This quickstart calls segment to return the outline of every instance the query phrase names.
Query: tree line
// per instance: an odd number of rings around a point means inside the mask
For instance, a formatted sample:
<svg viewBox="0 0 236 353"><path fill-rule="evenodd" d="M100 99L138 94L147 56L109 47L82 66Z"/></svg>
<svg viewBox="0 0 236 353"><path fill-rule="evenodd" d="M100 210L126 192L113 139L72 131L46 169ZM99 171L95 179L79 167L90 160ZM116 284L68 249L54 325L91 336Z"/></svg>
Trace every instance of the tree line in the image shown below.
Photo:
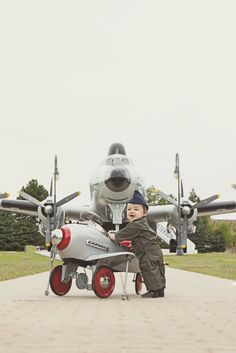
<svg viewBox="0 0 236 353"><path fill-rule="evenodd" d="M24 251L25 245L35 245L37 246L44 245L44 237L39 233L38 226L38 221L37 217L6 212L0 210L0 251ZM48 191L41 185L39 185L37 179L32 179L26 186L20 189L25 192L34 197L40 201L43 201L48 195ZM21 200L21 197L16 198Z"/></svg>

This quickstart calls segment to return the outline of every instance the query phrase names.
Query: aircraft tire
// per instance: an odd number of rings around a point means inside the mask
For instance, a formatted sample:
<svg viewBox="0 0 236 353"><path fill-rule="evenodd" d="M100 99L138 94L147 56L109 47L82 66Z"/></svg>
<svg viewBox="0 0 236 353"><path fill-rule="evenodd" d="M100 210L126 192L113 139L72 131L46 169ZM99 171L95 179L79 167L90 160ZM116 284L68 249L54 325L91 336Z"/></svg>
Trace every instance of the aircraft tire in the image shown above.
<svg viewBox="0 0 236 353"><path fill-rule="evenodd" d="M172 253L176 253L177 245L177 243L175 239L171 239L170 241L169 248L169 252Z"/></svg>
<svg viewBox="0 0 236 353"><path fill-rule="evenodd" d="M68 293L71 287L72 283L72 279L70 279L67 283L61 282L62 266L63 265L59 265L55 267L51 273L50 278L50 286L52 290L54 293L55 294L59 296L62 296Z"/></svg>
<svg viewBox="0 0 236 353"><path fill-rule="evenodd" d="M115 277L113 273L112 269L106 266L101 266L94 272L92 280L92 288L94 292L98 297L103 298L108 298L112 293L115 287Z"/></svg>
<svg viewBox="0 0 236 353"><path fill-rule="evenodd" d="M141 273L137 273L135 279L135 291L137 295L141 295L140 294L142 290L142 285L143 281Z"/></svg>

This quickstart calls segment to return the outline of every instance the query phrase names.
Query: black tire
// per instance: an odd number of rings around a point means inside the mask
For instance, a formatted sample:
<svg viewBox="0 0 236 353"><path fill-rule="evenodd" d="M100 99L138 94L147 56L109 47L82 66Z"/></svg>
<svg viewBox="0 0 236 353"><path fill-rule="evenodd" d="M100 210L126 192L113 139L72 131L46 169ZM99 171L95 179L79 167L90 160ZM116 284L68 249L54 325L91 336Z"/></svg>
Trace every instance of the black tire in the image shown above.
<svg viewBox="0 0 236 353"><path fill-rule="evenodd" d="M171 239L169 245L169 249L170 253L176 253L177 245L177 243L175 239Z"/></svg>

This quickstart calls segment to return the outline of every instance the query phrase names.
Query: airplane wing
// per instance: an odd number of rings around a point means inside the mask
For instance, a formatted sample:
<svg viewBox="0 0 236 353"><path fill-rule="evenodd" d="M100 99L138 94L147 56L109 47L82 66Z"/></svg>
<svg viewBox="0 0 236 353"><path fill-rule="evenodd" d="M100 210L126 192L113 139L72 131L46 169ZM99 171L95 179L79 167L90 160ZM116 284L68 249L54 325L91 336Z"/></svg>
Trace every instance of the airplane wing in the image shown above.
<svg viewBox="0 0 236 353"><path fill-rule="evenodd" d="M148 214L147 218L150 225L159 222L171 222L171 220L176 220L178 216L177 209L177 207L173 205L158 205L156 206L149 206Z"/></svg>
<svg viewBox="0 0 236 353"><path fill-rule="evenodd" d="M198 216L205 216L230 213L236 212L236 202L234 201L223 201L221 202L213 202L209 204L199 207L198 208Z"/></svg>
<svg viewBox="0 0 236 353"><path fill-rule="evenodd" d="M37 217L39 216L38 207L38 206L33 204L30 202L26 200L18 200L0 199L0 210L19 214L23 214ZM76 220L80 220L80 215L82 211L93 211L93 210L90 206L86 205L82 205L76 206L65 205L64 207L60 206L65 212L65 216L69 221L69 219Z"/></svg>
<svg viewBox="0 0 236 353"><path fill-rule="evenodd" d="M152 229L156 232L156 223L165 221L176 229L176 241L174 253L177 248L177 254L182 255L184 250L187 245L188 232L189 228L198 217L216 215L220 214L224 214L236 212L236 202L232 201L214 202L206 203L209 199L209 198L194 204L187 204L185 203L181 204L180 213L178 213L179 206L175 204L167 205L151 206L148 213L147 218L149 224Z"/></svg>
<svg viewBox="0 0 236 353"><path fill-rule="evenodd" d="M156 206L150 206L148 213L148 221L150 225L152 225L158 222L168 222L174 224L178 221L178 214L176 205L158 205ZM200 206L196 210L196 217L215 215L222 214L231 213L236 212L236 201L222 201L220 202L212 202L208 204Z"/></svg>
<svg viewBox="0 0 236 353"><path fill-rule="evenodd" d="M25 200L18 200L0 199L0 210L10 212L24 214L38 217L38 207L30 202ZM150 206L148 213L148 220L151 224L159 222L171 222L177 219L178 216L177 211L177 207L174 205L159 205L155 206ZM201 206L197 208L197 217L202 216L222 214L231 213L236 212L236 201L222 201L220 202L212 202L208 204ZM66 205L62 207L65 211L66 218L75 220L79 220L81 212L85 210L94 212L93 208L88 205L82 205L74 206Z"/></svg>
<svg viewBox="0 0 236 353"><path fill-rule="evenodd" d="M38 207L32 204L31 202L23 200L15 200L1 199L0 202L0 210L10 212L24 214L38 217Z"/></svg>

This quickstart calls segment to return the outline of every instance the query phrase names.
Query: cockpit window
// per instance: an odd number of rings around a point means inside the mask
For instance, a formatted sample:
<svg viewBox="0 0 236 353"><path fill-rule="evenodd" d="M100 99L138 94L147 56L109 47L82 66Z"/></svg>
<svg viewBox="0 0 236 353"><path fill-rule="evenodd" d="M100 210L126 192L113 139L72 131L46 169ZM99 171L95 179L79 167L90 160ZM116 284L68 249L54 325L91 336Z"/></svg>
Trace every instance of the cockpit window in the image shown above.
<svg viewBox="0 0 236 353"><path fill-rule="evenodd" d="M123 165L129 165L129 160L127 159L122 159L121 161Z"/></svg>
<svg viewBox="0 0 236 353"><path fill-rule="evenodd" d="M112 165L110 166L121 165L128 165L130 164L128 159L126 158L108 158L106 161L106 165Z"/></svg>
<svg viewBox="0 0 236 353"><path fill-rule="evenodd" d="M110 166L114 165L114 160L112 159L107 159L106 161L106 165L112 165Z"/></svg>

